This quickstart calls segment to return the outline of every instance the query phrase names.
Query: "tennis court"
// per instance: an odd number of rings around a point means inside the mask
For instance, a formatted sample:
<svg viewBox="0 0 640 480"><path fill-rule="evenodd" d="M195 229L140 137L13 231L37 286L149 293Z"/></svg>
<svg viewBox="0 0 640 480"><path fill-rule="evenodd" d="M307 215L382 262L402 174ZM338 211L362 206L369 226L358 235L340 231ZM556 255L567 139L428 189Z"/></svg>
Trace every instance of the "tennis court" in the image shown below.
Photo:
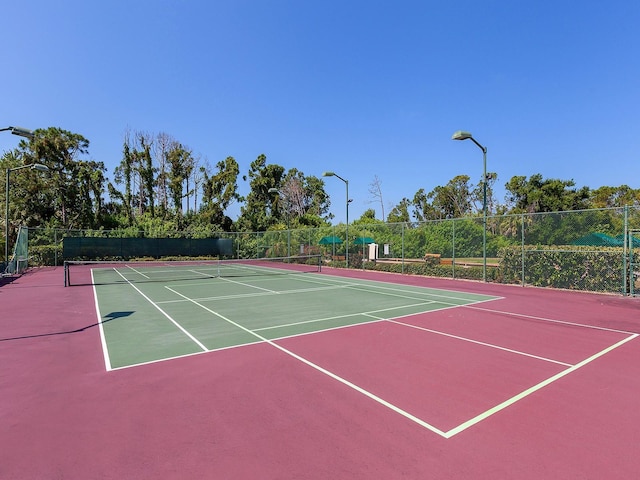
<svg viewBox="0 0 640 480"><path fill-rule="evenodd" d="M245 261L228 263L144 266L133 264L114 265L108 264L92 269L92 273L108 370L176 357L280 339L354 325L409 316L436 310L489 301L495 297L362 280L347 280L310 273L319 270L299 269L300 265L269 264ZM130 309L122 312L123 298Z"/></svg>
<svg viewBox="0 0 640 480"><path fill-rule="evenodd" d="M17 299L30 296L24 285L38 281L51 302L29 321L3 323L3 360L20 372L7 387L10 399L3 411L12 438L2 455L0 471L7 478L37 478L53 467L60 478L88 478L97 471L104 478L360 478L627 478L639 468L637 428L640 418L635 399L640 388L639 313L638 299L324 268L314 264L272 265L265 263L163 265L76 265L64 274L75 287L62 287L60 269L29 274L0 290L3 300L10 294ZM24 375L31 367L36 385L25 385ZM53 314L50 306L62 302L64 315Z"/></svg>

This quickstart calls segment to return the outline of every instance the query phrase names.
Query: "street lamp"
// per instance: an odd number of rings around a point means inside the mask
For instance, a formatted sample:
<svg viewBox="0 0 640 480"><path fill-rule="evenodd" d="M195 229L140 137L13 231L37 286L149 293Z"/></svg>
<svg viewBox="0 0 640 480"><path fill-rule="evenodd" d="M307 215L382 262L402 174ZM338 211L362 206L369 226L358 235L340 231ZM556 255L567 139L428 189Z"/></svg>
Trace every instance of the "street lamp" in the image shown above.
<svg viewBox="0 0 640 480"><path fill-rule="evenodd" d="M20 170L28 168L34 170L45 172L49 170L47 166L40 164L35 163L27 165L6 169L6 192L5 209L6 207L5 216L5 266L8 267L9 263L9 256L8 252L9 244L9 198L10 176L11 172Z"/></svg>
<svg viewBox="0 0 640 480"><path fill-rule="evenodd" d="M9 126L11 127L1 128L0 127L0 131L11 131L12 134L24 137L29 139L33 139L34 135L32 131L24 128Z"/></svg>
<svg viewBox="0 0 640 480"><path fill-rule="evenodd" d="M284 196L285 200L286 217L287 225L287 257L291 257L291 237L290 222L289 201L288 196L283 194L279 189L275 188L269 188L268 191L270 193L276 193L280 198Z"/></svg>
<svg viewBox="0 0 640 480"><path fill-rule="evenodd" d="M328 171L323 173L323 176L327 177L334 176L338 178L344 182L346 186L346 240L345 244L346 246L346 250L345 259L347 269L349 266L349 239L348 235L349 217L349 204L351 201L349 198L348 184L348 180L346 180L334 172Z"/></svg>
<svg viewBox="0 0 640 480"><path fill-rule="evenodd" d="M486 245L487 223L487 179L486 158L487 148L482 145L474 139L471 133L459 130L455 132L452 137L452 140L463 140L470 139L482 150L483 154L483 281L486 282L487 258Z"/></svg>

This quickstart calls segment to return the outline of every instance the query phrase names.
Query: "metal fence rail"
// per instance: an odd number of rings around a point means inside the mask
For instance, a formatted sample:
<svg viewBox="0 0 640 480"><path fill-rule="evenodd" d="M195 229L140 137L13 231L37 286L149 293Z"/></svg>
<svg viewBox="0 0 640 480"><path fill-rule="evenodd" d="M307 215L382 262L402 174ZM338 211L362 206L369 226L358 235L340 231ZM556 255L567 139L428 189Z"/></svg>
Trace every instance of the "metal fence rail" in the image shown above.
<svg viewBox="0 0 640 480"><path fill-rule="evenodd" d="M615 293L629 295L639 291L638 278L640 251L640 207L630 207L546 213L488 216L486 226L486 251L483 247L483 220L480 216L422 222L390 223L379 222L364 224L357 222L349 225L349 239L345 238L346 228L344 224L311 229L276 230L263 232L171 232L170 238L200 238L215 237L233 240L233 258L254 258L323 253L327 265L344 268L347 247L349 251L349 268L384 270L407 274L417 274L483 280L494 282ZM134 230L65 230L46 228L32 228L29 235L31 264L61 265L62 239L67 236L112 237L158 237L154 233ZM369 246L370 241L374 241L375 248Z"/></svg>

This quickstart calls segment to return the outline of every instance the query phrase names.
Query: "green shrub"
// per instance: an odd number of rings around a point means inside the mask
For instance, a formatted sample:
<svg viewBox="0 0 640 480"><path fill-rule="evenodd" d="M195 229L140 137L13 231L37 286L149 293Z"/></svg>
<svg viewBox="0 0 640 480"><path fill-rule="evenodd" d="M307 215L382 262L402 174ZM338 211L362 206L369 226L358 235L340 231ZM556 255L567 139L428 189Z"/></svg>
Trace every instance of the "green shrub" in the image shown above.
<svg viewBox="0 0 640 480"><path fill-rule="evenodd" d="M598 251L590 247L566 246L525 246L524 250L520 247L506 247L501 250L502 261L499 268L503 283L522 283L522 264L524 256L524 279L526 284L537 286L594 291L607 292L620 292L623 284L622 258L623 254L622 248L614 247L598 247Z"/></svg>

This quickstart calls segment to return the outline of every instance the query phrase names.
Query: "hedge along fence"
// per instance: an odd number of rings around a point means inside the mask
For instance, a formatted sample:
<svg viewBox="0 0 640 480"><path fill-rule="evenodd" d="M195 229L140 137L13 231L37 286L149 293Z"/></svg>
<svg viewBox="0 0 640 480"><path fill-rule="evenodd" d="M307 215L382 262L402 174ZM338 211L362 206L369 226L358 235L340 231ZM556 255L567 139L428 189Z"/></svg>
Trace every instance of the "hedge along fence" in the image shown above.
<svg viewBox="0 0 640 480"><path fill-rule="evenodd" d="M591 247L565 246L537 246L528 245L503 248L500 253L502 258L499 268L502 283L527 285L600 292L619 293L628 291L627 280L629 276L628 265L625 272L624 250L617 247L598 247L598 251Z"/></svg>
<svg viewBox="0 0 640 480"><path fill-rule="evenodd" d="M500 252L501 260L498 268L487 268L487 280L493 282L600 292L617 293L629 291L629 285L624 286L629 274L629 265L624 272L624 253L622 248L608 247L595 250L591 247L565 246L534 246L528 245L504 247ZM364 262L362 268L369 270L461 279L482 280L482 266L443 265L433 259L428 258L423 262L388 263L384 262Z"/></svg>
<svg viewBox="0 0 640 480"><path fill-rule="evenodd" d="M397 262L393 263L383 262L375 262L367 261L362 264L362 268L369 270L416 275L450 278L477 280L483 280L483 270L482 266L467 266L451 264L440 264L438 259L427 258L422 262ZM499 271L495 268L489 268L487 271L487 281L496 282L499 277Z"/></svg>

